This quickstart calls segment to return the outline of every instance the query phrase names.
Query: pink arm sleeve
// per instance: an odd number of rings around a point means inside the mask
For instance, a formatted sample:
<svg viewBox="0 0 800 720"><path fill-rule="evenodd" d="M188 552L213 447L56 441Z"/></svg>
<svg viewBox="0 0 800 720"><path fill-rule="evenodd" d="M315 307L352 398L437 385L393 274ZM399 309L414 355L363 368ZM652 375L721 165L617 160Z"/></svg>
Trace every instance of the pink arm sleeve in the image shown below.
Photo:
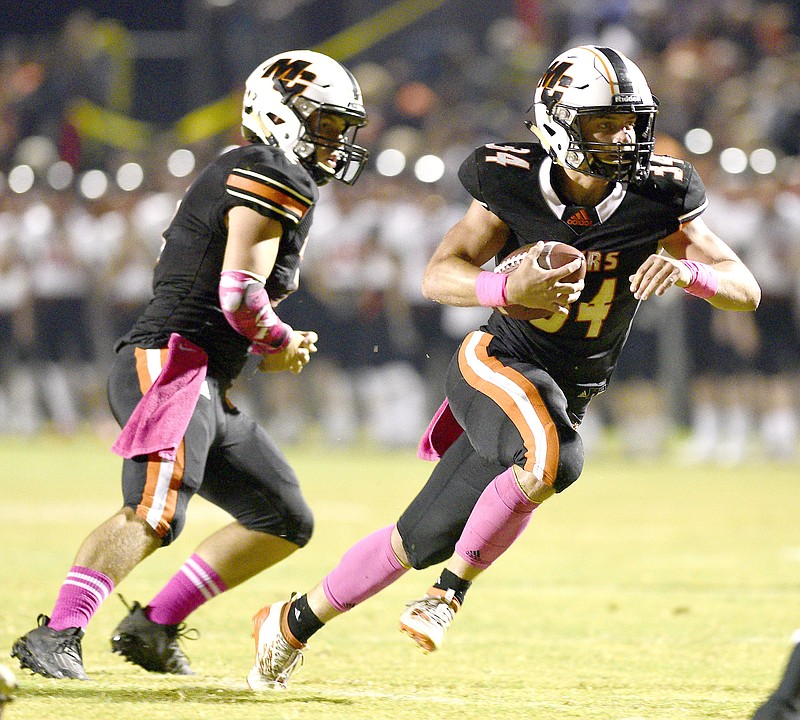
<svg viewBox="0 0 800 720"><path fill-rule="evenodd" d="M232 270L225 270L220 274L219 295L222 312L230 325L239 333L252 341L252 351L258 354L270 354L279 352L287 346L291 338L292 328L280 320L271 305L262 279L246 271Z"/></svg>

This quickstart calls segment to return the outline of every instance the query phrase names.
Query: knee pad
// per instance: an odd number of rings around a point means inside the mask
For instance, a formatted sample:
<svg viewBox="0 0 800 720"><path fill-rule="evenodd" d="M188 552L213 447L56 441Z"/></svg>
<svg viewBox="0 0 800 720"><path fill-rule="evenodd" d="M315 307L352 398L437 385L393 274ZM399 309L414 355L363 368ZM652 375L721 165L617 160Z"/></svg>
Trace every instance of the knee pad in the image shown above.
<svg viewBox="0 0 800 720"><path fill-rule="evenodd" d="M405 552L410 565L413 569L420 570L446 561L452 556L458 536L448 537L439 532L434 528L422 527L418 525L409 533L401 535Z"/></svg>
<svg viewBox="0 0 800 720"><path fill-rule="evenodd" d="M553 487L557 493L563 491L578 479L582 471L584 463L584 451L582 441L578 433L570 429L570 433L564 432L560 438L560 445L558 469L556 479Z"/></svg>
<svg viewBox="0 0 800 720"><path fill-rule="evenodd" d="M289 531L283 536L288 540L295 543L301 548L308 544L312 536L314 528L314 517L310 507L305 506L302 512L296 513L292 515L288 522L289 526Z"/></svg>
<svg viewBox="0 0 800 720"><path fill-rule="evenodd" d="M252 530L281 537L301 548L308 544L313 533L314 527L314 517L310 508L306 503L295 505L290 511L285 509L281 514L273 512L261 514L257 517L238 517L237 520L245 527Z"/></svg>

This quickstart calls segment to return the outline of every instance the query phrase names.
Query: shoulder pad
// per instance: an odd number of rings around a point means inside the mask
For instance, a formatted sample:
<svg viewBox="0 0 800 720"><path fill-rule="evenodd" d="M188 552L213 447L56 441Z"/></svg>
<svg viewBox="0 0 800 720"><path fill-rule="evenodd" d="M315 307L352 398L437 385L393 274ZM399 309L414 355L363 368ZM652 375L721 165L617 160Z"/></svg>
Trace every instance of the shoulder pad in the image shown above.
<svg viewBox="0 0 800 720"><path fill-rule="evenodd" d="M707 205L707 200L704 184L690 162L665 155L652 155L650 163L650 172L643 185L646 194L654 197L667 204L677 208L679 212L679 222L686 222L702 213Z"/></svg>
<svg viewBox="0 0 800 720"><path fill-rule="evenodd" d="M297 224L306 214L318 197L318 191L311 177L301 165L291 163L282 150L265 145L255 144L238 149L238 157L233 158L232 168L226 180L226 191L231 195L278 216L292 224Z"/></svg>
<svg viewBox="0 0 800 720"><path fill-rule="evenodd" d="M467 191L477 200L483 201L481 188L486 178L497 172L506 172L516 170L526 174L538 165L546 154L538 143L516 142L508 143L491 143L475 149L463 162L458 173L460 181ZM505 177L503 182L507 182L509 177Z"/></svg>

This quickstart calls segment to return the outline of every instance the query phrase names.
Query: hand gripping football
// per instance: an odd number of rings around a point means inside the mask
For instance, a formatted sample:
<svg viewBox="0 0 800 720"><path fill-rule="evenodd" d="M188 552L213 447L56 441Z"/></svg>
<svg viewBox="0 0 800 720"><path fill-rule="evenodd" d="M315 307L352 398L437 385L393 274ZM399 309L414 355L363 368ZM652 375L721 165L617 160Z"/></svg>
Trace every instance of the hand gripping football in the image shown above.
<svg viewBox="0 0 800 720"><path fill-rule="evenodd" d="M555 269L567 264L580 257L583 261L579 269L562 279L562 282L576 282L585 277L587 268L584 255L581 251L565 243L554 241L550 241L545 243L541 254L538 259L538 264L545 269ZM504 307L496 308L500 313L516 319L528 320L549 317L552 313L544 309L512 304ZM517 269L534 244L529 244L521 247L509 254L495 267L494 272L509 273Z"/></svg>

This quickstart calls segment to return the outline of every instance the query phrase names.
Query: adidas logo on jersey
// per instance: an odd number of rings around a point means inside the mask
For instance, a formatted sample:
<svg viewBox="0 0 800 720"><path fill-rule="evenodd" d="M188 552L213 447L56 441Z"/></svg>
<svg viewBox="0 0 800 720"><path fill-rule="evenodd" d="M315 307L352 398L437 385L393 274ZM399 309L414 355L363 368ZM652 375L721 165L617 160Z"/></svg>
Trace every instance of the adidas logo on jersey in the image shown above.
<svg viewBox="0 0 800 720"><path fill-rule="evenodd" d="M468 550L465 554L471 559L476 560L476 561L480 560L481 555L479 550Z"/></svg>
<svg viewBox="0 0 800 720"><path fill-rule="evenodd" d="M580 208L565 220L566 224L572 226L588 227L592 226L594 222L588 213L585 208Z"/></svg>

